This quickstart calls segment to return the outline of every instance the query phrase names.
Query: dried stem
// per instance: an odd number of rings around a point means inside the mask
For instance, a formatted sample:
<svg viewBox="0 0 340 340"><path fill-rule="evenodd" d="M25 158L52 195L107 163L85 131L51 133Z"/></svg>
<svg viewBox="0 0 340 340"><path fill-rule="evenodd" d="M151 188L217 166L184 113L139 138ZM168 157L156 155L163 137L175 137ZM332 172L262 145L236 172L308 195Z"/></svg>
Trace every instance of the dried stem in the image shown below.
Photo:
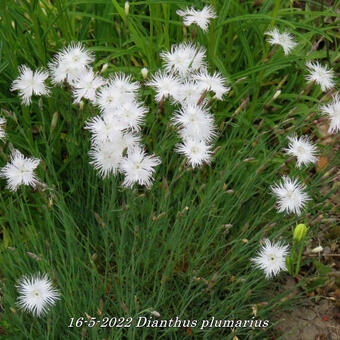
<svg viewBox="0 0 340 340"><path fill-rule="evenodd" d="M278 47L279 46L275 45L270 52L266 58L265 57L264 63L267 63L272 57L275 53L278 48Z"/></svg>
<svg viewBox="0 0 340 340"><path fill-rule="evenodd" d="M307 254L309 253L305 254L302 256L307 257L320 257L318 256L325 257L340 257L340 254Z"/></svg>
<svg viewBox="0 0 340 340"><path fill-rule="evenodd" d="M159 108L157 114L161 114L164 108L165 99L164 96L163 96L159 104Z"/></svg>
<svg viewBox="0 0 340 340"><path fill-rule="evenodd" d="M236 109L232 116L233 117L237 116L240 111L245 108L245 107L249 102L250 98L249 97L243 100L242 101L241 105Z"/></svg>
<svg viewBox="0 0 340 340"><path fill-rule="evenodd" d="M316 81L313 81L309 83L304 90L299 93L299 95L307 95L311 88L314 86L315 82Z"/></svg>
<svg viewBox="0 0 340 340"><path fill-rule="evenodd" d="M191 34L191 41L193 42L195 39L197 32L197 27L195 24Z"/></svg>
<svg viewBox="0 0 340 340"><path fill-rule="evenodd" d="M206 96L207 92L208 91L204 91L199 99L197 103L197 106L200 106Z"/></svg>

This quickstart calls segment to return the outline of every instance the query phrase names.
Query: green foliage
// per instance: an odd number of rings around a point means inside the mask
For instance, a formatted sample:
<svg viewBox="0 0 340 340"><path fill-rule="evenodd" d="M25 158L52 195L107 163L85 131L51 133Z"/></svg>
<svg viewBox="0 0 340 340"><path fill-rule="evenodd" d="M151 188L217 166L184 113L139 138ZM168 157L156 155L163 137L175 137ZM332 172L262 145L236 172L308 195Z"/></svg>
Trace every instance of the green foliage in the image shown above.
<svg viewBox="0 0 340 340"><path fill-rule="evenodd" d="M325 175L335 162L330 161L326 169L316 172L295 168L295 161L288 163L282 149L287 146L287 133L310 134L316 139L320 134L313 122L317 117L320 100L327 100L316 85L308 94L302 92L306 86L304 65L307 60L319 58L339 72L338 24L325 22L340 16L334 12L340 1L327 8L316 1L307 1L305 11L292 7L291 1L264 0L262 5L254 5L254 1L209 1L216 7L218 16L207 34L198 31L196 40L208 49L209 64L229 79L232 90L223 102L214 102L212 111L216 117L219 134L213 164L193 170L184 164L184 159L173 151L178 139L169 123L174 107L166 102L164 114L158 116L151 89L143 88L143 96L151 108L143 132L148 150L160 156L163 163L157 170L152 190L122 188L120 176L102 180L88 163L89 133L83 129L85 120L97 111L86 104L82 111L72 103L71 95L61 87L53 87L51 97L33 101L30 107L21 106L18 97L9 91L10 84L17 76L17 67L23 63L33 68L44 67L56 51L71 41L82 41L96 53L95 69L99 71L104 63L110 64L106 74L118 71L128 72L142 82L141 67L147 67L151 73L160 67L159 52L190 37L191 28L184 28L175 10L191 3L201 9L203 1L151 0L131 2L129 17L124 16L124 1L108 0L1 0L0 5L0 103L7 121L8 141L23 153L42 159L39 176L49 188L42 192L23 187L16 193L9 192L1 179L0 222L2 237L0 248L1 307L0 328L7 339L78 339L82 336L92 339L141 339L232 338L235 334L243 339L269 339L271 330L241 329L236 330L213 328L188 330L183 328L141 329L68 328L71 317L90 316L151 316L150 310L157 310L163 319L178 318L185 319L251 319L253 305L259 303L257 319L271 319L273 310L281 306L283 294L266 292L279 286L279 280L268 282L259 270L255 270L249 259L255 255L261 238L290 237L293 227L301 222L317 229L313 222L317 213L326 216L330 207L323 203L333 193L321 194L320 186L333 182L333 178ZM15 284L22 274L47 272L62 292L62 298L46 317L38 320L18 310L15 304L17 295ZM301 217L277 214L269 187L282 175L289 173L305 181L312 200ZM295 33L300 45L286 58L280 49L265 63L270 50L263 33L274 24ZM9 145L1 144L1 167L8 161ZM324 47L308 54L313 44L321 38ZM329 155L330 146L319 145L322 154ZM271 100L278 89L282 93L275 101Z"/></svg>

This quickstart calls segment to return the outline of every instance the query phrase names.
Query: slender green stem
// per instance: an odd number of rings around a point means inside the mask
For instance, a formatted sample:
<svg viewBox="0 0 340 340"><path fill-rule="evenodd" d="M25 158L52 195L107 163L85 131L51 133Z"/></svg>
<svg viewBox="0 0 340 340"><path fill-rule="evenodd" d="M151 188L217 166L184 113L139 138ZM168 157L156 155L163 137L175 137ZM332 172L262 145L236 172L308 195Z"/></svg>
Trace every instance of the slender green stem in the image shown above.
<svg viewBox="0 0 340 340"><path fill-rule="evenodd" d="M260 71L260 72L255 86L253 95L251 101L250 107L248 113L248 119L250 122L253 120L254 112L258 103L259 93L260 95L262 81L264 72L264 70ZM277 15L280 4L280 0L276 0L274 8L272 12L272 16L273 18L270 25L270 29L274 27L275 21L275 19ZM269 44L267 43L264 50L262 57L261 63L264 63L268 55L269 51Z"/></svg>

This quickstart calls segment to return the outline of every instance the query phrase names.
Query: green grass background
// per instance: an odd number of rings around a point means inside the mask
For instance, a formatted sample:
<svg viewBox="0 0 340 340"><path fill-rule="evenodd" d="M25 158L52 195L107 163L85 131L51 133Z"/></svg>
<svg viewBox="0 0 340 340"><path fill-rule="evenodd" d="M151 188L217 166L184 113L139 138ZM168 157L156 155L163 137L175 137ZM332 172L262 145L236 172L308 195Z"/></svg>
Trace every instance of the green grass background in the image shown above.
<svg viewBox="0 0 340 340"><path fill-rule="evenodd" d="M73 104L71 94L63 88L54 87L49 98L35 99L30 107L21 106L19 98L9 91L11 82L18 76L18 65L25 64L33 68L46 65L54 53L71 41L81 41L96 54L94 68L99 71L104 63L110 64L105 75L119 71L127 72L142 82L141 67L147 67L152 74L161 66L159 52L190 37L191 28L184 29L175 11L191 3L201 9L206 1L131 1L129 17L124 15L124 1L106 0L0 0L0 101L3 115L7 120L8 141L27 156L40 157L39 176L50 188L40 193L23 186L15 193L7 191L4 179L0 183L0 219L1 235L0 254L1 304L0 325L4 339L231 339L236 335L241 339L271 339L272 330L240 329L192 329L192 336L186 328L140 329L67 328L71 317L89 316L151 316L149 310L157 310L163 319L178 318L185 319L251 319L253 305L259 302L257 318L273 320L285 293L278 293L286 274L267 282L262 272L255 270L250 261L258 249L260 238L289 239L296 223L307 223L316 234L319 226L313 222L320 213L327 217L331 207L325 203L334 190L325 195L320 193L320 186L333 184L334 178L325 175L334 165L335 157L324 171L316 172L312 169L295 169L295 161L286 164L282 148L287 146L287 133L308 134L317 140L319 132L314 121L318 116L319 101L328 102L317 85L307 94L300 94L306 86L304 62L318 58L339 72L338 16L334 13L340 2L327 6L318 1L300 2L306 10L293 7L291 1L264 1L258 6L253 1L210 1L219 14L206 34L199 30L195 40L206 47L211 72L217 70L230 80L231 91L224 101L213 103L213 109L219 130L218 149L211 165L193 170L185 165L184 159L173 151L178 139L169 123L174 107L167 103L165 113L158 116L151 89L143 87L141 94L150 108L143 133L147 149L161 157L163 163L157 169L154 184L150 191L136 187L132 190L121 188L122 176L101 180L89 163L90 135L83 127L85 119L99 112L88 104L81 110ZM37 319L18 310L15 304L17 296L15 285L20 276L39 271L49 273L63 297L46 317ZM277 214L269 187L284 174L296 175L307 184L312 200L300 217ZM275 25L295 34L299 44L289 57L279 48L268 62L264 61L272 48L265 42L264 32ZM0 145L0 166L4 166L10 155L8 143ZM332 152L332 146L319 145L322 154L328 157ZM279 87L283 93L273 103L271 99ZM313 44L321 38L321 48L311 51ZM248 97L249 103L233 114Z"/></svg>

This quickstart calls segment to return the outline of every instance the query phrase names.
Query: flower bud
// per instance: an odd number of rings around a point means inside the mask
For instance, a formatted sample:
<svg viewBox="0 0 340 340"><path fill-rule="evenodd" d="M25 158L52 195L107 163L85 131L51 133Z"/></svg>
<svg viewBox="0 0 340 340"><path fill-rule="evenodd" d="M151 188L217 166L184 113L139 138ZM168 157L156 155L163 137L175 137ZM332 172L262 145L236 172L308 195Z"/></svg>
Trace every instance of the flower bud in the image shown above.
<svg viewBox="0 0 340 340"><path fill-rule="evenodd" d="M51 132L54 130L57 124L58 118L58 112L54 112L54 114L53 114L50 128Z"/></svg>
<svg viewBox="0 0 340 340"><path fill-rule="evenodd" d="M84 105L85 105L84 101L81 100L79 103L79 107L81 111L84 109Z"/></svg>
<svg viewBox="0 0 340 340"><path fill-rule="evenodd" d="M307 228L306 225L302 224L298 224L300 225L297 225L294 231L293 235L293 239L300 241L305 238L307 232Z"/></svg>
<svg viewBox="0 0 340 340"><path fill-rule="evenodd" d="M155 311L151 311L150 313L158 318L161 316L159 312Z"/></svg>
<svg viewBox="0 0 340 340"><path fill-rule="evenodd" d="M281 95L281 90L280 90L276 91L276 92L273 97L272 100L275 100L278 96L279 98L280 93Z"/></svg>
<svg viewBox="0 0 340 340"><path fill-rule="evenodd" d="M142 74L144 81L147 77L148 73L148 69L147 68L142 68L141 70L141 74Z"/></svg>
<svg viewBox="0 0 340 340"><path fill-rule="evenodd" d="M129 14L129 8L130 6L128 1L126 1L125 4L125 15L128 16Z"/></svg>
<svg viewBox="0 0 340 340"><path fill-rule="evenodd" d="M102 67L101 71L100 72L100 73L104 73L107 69L108 68L108 64L106 62Z"/></svg>
<svg viewBox="0 0 340 340"><path fill-rule="evenodd" d="M312 253L319 253L323 251L323 247L321 246L319 246L311 250Z"/></svg>

